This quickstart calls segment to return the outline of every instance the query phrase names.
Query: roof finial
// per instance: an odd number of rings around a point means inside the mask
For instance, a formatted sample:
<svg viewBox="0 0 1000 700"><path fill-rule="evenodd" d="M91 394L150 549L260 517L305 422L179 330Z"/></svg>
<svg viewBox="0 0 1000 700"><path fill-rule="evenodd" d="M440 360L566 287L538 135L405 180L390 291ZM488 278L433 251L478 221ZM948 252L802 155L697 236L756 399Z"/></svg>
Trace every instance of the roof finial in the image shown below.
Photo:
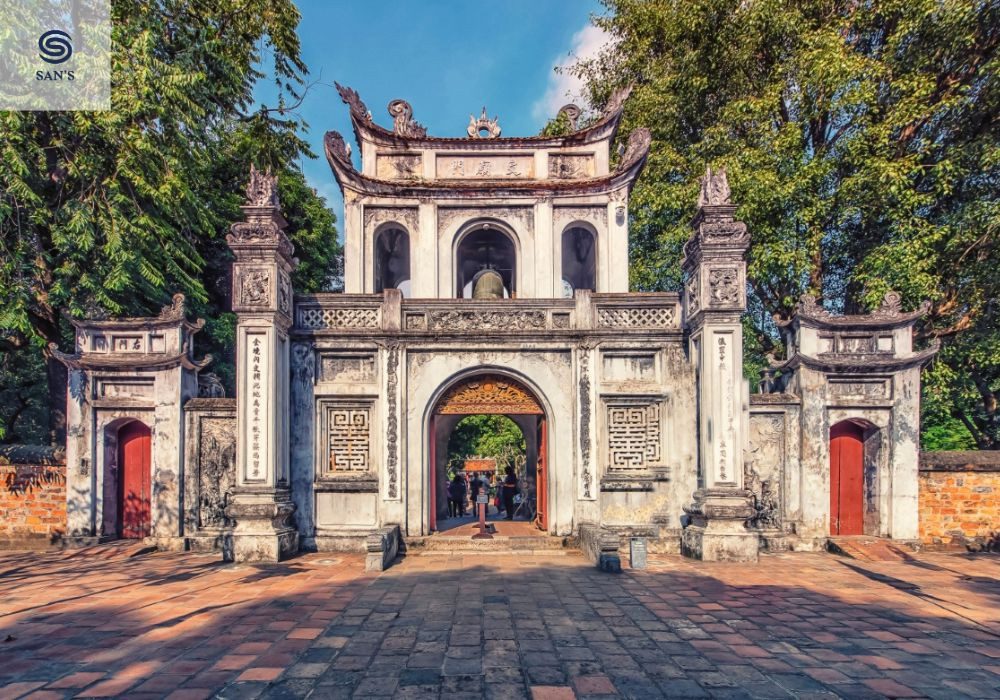
<svg viewBox="0 0 1000 700"><path fill-rule="evenodd" d="M496 138L500 136L501 132L501 128L498 122L498 117L495 115L491 121L488 117L485 105L478 121L471 113L467 132L470 138Z"/></svg>
<svg viewBox="0 0 1000 700"><path fill-rule="evenodd" d="M729 186L726 172L724 168L720 168L714 173L709 165L701 182L701 188L698 200L698 207L725 205L731 204Z"/></svg>

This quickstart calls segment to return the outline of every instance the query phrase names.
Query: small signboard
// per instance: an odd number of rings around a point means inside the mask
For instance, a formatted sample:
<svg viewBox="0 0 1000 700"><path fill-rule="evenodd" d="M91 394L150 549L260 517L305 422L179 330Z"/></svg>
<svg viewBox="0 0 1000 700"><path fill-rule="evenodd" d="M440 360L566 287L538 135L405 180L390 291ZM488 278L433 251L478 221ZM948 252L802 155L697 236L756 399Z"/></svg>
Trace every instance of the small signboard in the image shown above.
<svg viewBox="0 0 1000 700"><path fill-rule="evenodd" d="M484 494L476 495L476 504L489 504L489 499L488 495Z"/></svg>
<svg viewBox="0 0 1000 700"><path fill-rule="evenodd" d="M647 565L647 543L645 538L634 537L630 539L630 566L634 569L645 569Z"/></svg>

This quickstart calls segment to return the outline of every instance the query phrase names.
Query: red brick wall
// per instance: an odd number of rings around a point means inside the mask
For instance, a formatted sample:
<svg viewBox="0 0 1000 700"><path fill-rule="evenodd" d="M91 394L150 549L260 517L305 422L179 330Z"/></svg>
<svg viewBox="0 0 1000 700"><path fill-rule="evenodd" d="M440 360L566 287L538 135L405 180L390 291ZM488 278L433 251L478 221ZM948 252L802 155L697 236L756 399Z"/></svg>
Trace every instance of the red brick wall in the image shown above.
<svg viewBox="0 0 1000 700"><path fill-rule="evenodd" d="M987 452L922 453L920 468L920 491L919 499L921 540L928 546L960 545L973 549L1000 550L1000 453Z"/></svg>
<svg viewBox="0 0 1000 700"><path fill-rule="evenodd" d="M66 482L64 465L18 465L0 465L0 546L11 547L15 546L54 543L66 532Z"/></svg>

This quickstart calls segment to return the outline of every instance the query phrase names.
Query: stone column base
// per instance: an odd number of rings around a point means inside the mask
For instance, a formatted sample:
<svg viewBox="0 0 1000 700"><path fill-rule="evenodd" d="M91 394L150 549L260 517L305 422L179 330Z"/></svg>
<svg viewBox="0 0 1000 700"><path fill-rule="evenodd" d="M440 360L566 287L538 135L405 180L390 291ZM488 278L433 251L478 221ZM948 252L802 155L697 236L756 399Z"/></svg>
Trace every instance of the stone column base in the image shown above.
<svg viewBox="0 0 1000 700"><path fill-rule="evenodd" d="M226 509L226 515L236 521L231 536L227 537L223 549L223 561L240 562L264 562L275 563L298 553L298 532L289 521L296 508L287 489L241 489L235 491L233 503Z"/></svg>
<svg viewBox="0 0 1000 700"><path fill-rule="evenodd" d="M694 493L694 505L684 508L690 520L681 537L682 553L686 556L706 561L734 561L757 562L760 545L759 533L746 529L746 521L754 514L750 492L740 489L700 489Z"/></svg>

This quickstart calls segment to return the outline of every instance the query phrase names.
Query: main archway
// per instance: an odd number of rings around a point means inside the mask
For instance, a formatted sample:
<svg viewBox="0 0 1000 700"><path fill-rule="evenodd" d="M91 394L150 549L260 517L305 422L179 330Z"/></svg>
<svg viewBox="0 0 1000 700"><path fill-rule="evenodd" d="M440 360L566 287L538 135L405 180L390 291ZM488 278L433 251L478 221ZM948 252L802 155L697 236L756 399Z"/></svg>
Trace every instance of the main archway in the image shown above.
<svg viewBox="0 0 1000 700"><path fill-rule="evenodd" d="M442 448L455 425L465 417L479 415L503 415L514 421L523 432L528 448L528 459L526 464L527 498L534 498L535 524L540 530L548 531L548 515L549 469L547 423L543 405L534 392L514 378L495 372L484 372L464 377L445 390L435 404L429 425L430 465L429 503L430 529L436 531L441 497L442 477L445 477Z"/></svg>

